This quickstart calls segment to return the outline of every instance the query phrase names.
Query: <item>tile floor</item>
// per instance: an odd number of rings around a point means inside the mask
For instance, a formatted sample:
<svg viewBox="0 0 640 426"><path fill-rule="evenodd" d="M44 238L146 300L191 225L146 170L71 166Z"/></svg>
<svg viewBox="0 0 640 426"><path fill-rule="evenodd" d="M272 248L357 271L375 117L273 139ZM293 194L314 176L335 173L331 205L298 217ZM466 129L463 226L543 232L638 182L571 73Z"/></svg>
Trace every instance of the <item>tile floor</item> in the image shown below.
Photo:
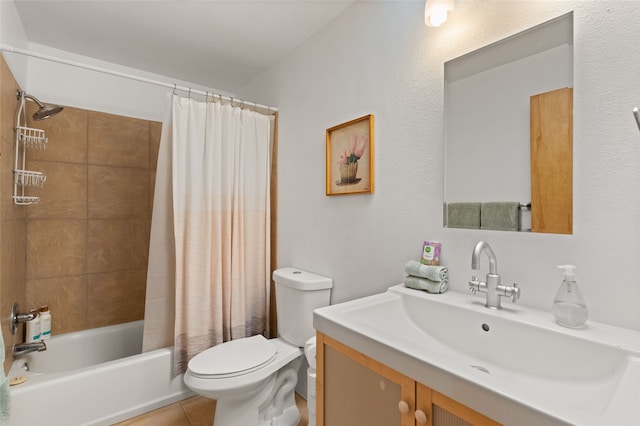
<svg viewBox="0 0 640 426"><path fill-rule="evenodd" d="M195 396L184 400L125 421L118 423L113 426L212 426L216 402L200 396ZM306 401L296 393L296 402L301 414L301 419L297 426L307 426L308 422L308 414Z"/></svg>

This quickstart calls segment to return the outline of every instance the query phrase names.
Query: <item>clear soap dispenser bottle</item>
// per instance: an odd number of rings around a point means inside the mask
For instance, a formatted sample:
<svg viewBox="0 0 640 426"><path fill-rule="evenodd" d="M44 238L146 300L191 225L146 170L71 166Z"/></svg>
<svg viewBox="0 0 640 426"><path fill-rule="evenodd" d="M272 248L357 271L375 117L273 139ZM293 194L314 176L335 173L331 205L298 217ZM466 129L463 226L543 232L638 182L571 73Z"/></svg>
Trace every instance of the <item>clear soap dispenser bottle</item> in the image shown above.
<svg viewBox="0 0 640 426"><path fill-rule="evenodd" d="M575 266L571 265L561 265L557 267L564 270L564 277L561 286L556 295L552 307L552 312L555 317L557 323L563 326L571 328L579 328L583 327L587 320L588 316L588 311L586 305L575 280Z"/></svg>

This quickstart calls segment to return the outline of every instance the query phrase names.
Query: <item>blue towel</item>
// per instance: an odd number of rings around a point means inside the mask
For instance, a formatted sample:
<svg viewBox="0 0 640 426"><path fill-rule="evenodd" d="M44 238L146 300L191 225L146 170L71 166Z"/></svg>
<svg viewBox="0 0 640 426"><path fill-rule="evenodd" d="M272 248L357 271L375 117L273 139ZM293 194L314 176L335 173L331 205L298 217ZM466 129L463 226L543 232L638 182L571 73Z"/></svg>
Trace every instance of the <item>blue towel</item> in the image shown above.
<svg viewBox="0 0 640 426"><path fill-rule="evenodd" d="M3 337L0 329L0 425L4 425L7 421L9 417L10 409L10 404L11 396L9 386L9 381L6 376L4 371L5 351L5 347Z"/></svg>

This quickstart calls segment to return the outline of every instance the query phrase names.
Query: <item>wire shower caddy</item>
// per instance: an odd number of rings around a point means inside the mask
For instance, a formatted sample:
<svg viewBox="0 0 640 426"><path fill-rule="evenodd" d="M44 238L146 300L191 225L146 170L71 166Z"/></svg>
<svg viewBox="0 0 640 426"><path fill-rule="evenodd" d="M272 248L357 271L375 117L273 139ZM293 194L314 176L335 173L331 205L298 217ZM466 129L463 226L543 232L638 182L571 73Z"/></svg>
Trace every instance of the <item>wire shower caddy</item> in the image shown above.
<svg viewBox="0 0 640 426"><path fill-rule="evenodd" d="M15 151L14 174L14 187L13 200L16 205L29 205L38 203L41 199L36 196L27 196L25 189L28 187L42 187L46 181L46 177L42 172L26 170L26 155L27 149L45 149L47 145L48 140L43 130L34 128L27 127L26 113L24 92L18 91L18 95L20 100L20 105L17 116L16 129Z"/></svg>

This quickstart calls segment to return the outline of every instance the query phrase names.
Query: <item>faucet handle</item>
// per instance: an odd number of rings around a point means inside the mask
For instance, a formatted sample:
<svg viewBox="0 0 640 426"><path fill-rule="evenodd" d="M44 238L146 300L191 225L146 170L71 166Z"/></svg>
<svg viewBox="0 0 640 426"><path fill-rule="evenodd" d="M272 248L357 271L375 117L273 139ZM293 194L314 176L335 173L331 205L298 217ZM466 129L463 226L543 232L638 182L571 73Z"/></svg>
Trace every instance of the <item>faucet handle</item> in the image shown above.
<svg viewBox="0 0 640 426"><path fill-rule="evenodd" d="M469 282L469 290L472 294L477 295L477 292L479 288L479 282L475 276L472 276L471 280Z"/></svg>
<svg viewBox="0 0 640 426"><path fill-rule="evenodd" d="M521 298L520 297L520 289L515 282L511 288L511 298L513 303L515 303L517 299Z"/></svg>

